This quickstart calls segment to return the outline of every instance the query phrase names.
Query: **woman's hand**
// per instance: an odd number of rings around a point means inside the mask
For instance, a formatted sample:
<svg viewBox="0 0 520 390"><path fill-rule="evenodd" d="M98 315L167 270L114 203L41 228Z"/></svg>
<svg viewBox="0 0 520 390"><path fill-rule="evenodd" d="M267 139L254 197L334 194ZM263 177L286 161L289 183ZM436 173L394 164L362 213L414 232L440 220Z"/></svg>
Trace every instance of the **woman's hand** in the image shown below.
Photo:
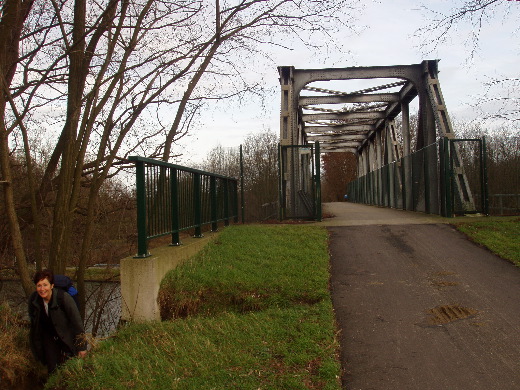
<svg viewBox="0 0 520 390"><path fill-rule="evenodd" d="M78 357L83 358L87 355L87 351L86 350L84 351L79 351L78 353Z"/></svg>

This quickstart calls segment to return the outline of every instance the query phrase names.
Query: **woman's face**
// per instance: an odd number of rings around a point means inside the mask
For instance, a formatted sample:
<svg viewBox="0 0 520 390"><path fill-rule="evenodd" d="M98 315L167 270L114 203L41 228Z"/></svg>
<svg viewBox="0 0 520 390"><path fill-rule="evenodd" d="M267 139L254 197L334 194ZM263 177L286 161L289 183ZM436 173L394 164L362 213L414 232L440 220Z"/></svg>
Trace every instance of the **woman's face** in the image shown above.
<svg viewBox="0 0 520 390"><path fill-rule="evenodd" d="M36 284L36 288L38 295L47 302L49 301L52 295L52 290L54 285L49 282L47 278L41 280Z"/></svg>

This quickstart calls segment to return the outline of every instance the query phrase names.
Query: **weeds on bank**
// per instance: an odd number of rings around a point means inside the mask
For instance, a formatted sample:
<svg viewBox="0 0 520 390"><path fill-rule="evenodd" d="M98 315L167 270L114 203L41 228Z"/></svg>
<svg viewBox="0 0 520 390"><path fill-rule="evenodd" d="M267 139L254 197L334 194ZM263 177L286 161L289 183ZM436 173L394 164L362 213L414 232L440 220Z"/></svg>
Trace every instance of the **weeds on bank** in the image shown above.
<svg viewBox="0 0 520 390"><path fill-rule="evenodd" d="M340 369L332 306L328 289L328 255L326 231L316 226L235 226L227 228L200 254L168 274L162 284L160 296L163 316L174 320L148 324L132 324L120 329L114 337L100 344L99 348L83 360L75 359L67 363L47 384L47 388L88 389L320 389L340 390Z"/></svg>
<svg viewBox="0 0 520 390"><path fill-rule="evenodd" d="M477 243L486 247L501 257L511 261L520 267L520 218L516 217L512 218L508 218L490 217L489 219L476 221L457 223L456 228L465 234Z"/></svg>
<svg viewBox="0 0 520 390"><path fill-rule="evenodd" d="M116 337L104 343L91 359L73 361L51 381L67 389L280 389L339 389L336 377L340 371L334 355L337 347L332 337L333 331L329 307L322 303L309 308L275 309L241 315L234 313L226 313L210 318L191 318L183 320L129 326L119 332Z"/></svg>
<svg viewBox="0 0 520 390"><path fill-rule="evenodd" d="M30 385L29 381L35 385L42 382L46 372L45 368L36 361L33 357L29 347L29 327L27 321L24 321L19 314L13 312L7 303L0 303L0 388L7 389L24 388Z"/></svg>

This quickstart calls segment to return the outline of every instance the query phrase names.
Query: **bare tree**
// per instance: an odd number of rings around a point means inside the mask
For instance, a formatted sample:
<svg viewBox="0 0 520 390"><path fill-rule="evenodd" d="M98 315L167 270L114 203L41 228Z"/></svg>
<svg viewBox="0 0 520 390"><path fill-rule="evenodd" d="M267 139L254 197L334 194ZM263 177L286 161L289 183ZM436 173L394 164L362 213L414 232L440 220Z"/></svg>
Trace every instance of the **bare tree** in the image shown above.
<svg viewBox="0 0 520 390"><path fill-rule="evenodd" d="M486 138L487 150L488 187L490 195L505 194L515 196L520 194L520 136L517 129L510 124L491 131L482 127L481 123L459 121L455 121L454 126L456 128L458 137L467 139ZM476 177L480 181L480 165L479 144L468 142L461 150L462 155L468 177ZM515 197L505 200L510 201L514 201Z"/></svg>
<svg viewBox="0 0 520 390"><path fill-rule="evenodd" d="M33 5L34 0L5 0L1 2L0 37L0 82L2 87L0 95L0 155L1 183L3 190L5 209L8 218L9 228L13 250L17 260L18 270L26 296L33 290L29 274L23 243L22 234L16 210L10 165L9 135L13 129L6 126L5 113L9 100L9 88L15 75L17 63L19 59L19 49L21 36L24 25Z"/></svg>
<svg viewBox="0 0 520 390"><path fill-rule="evenodd" d="M515 11L513 7L518 5L498 0L460 0L453 3L451 7L447 13L437 10L429 5L423 5L422 7L427 13L426 17L430 20L425 27L418 29L417 32L423 39L421 47L429 51L434 50L441 44L445 44L452 35L457 33L457 26L462 23L467 23L472 27L465 39L466 47L469 48L469 57L473 58L479 48L479 42L481 35L482 28L485 24L489 23L497 18L499 12L511 13L514 15Z"/></svg>
<svg viewBox="0 0 520 390"><path fill-rule="evenodd" d="M99 192L105 180L124 167L128 154L139 154L168 160L172 155L172 144L187 133L194 118L206 102L252 91L259 86L257 82L248 82L243 76L243 65L265 45L283 45L287 33L297 37L307 32L326 34L331 20L340 23L352 1L334 0L325 2L277 0L204 1L196 0L105 0L94 2L83 0L53 0L42 2L22 1L7 0L3 2L1 29L12 31L7 5L15 6L17 37L8 39L13 34L2 34L0 48L21 47L21 51L9 56L1 65L4 93L0 102L2 125L1 156L2 181L9 183L11 166L6 156L24 150L27 174L31 174L30 163L35 152L32 135L36 128L43 128L54 143L42 176L32 180L27 194L18 194L18 200L31 199L31 217L19 225L20 211L9 185L4 183L4 205L11 221L9 231L24 284L30 287L22 238L27 226L34 226L36 240L41 211L45 206L53 209L48 257L38 262L38 266L45 264L62 273L73 258L77 258L79 290L83 292L84 275L98 208ZM83 220L82 243L79 251L71 246L71 234L79 219ZM87 187L89 194L84 205L81 195ZM22 138L22 145L15 143Z"/></svg>
<svg viewBox="0 0 520 390"><path fill-rule="evenodd" d="M347 190L348 183L356 179L357 175L357 158L353 153L343 152L337 152L335 153L329 153L325 154L321 157L324 171L322 175L322 198L324 202L329 202L342 201Z"/></svg>
<svg viewBox="0 0 520 390"><path fill-rule="evenodd" d="M242 145L243 162L245 214L245 220L249 222L263 220L271 215L263 210L277 210L278 188L278 147L279 139L277 135L270 131L264 131L257 133L251 134L246 137ZM226 148L219 146L211 150L201 166L202 169L215 173L238 178L241 174L240 167L240 151L238 147L232 148Z"/></svg>
<svg viewBox="0 0 520 390"><path fill-rule="evenodd" d="M468 65L472 62L480 51L480 42L483 37L483 27L489 24L503 24L508 20L513 20L516 24L515 31L504 31L504 36L518 37L518 25L520 21L520 8L516 1L488 0L460 0L453 2L448 12L439 11L436 7L429 4L422 6L426 13L425 17L430 21L422 28L418 29L416 33L422 40L421 47L424 51L430 53L442 45L448 44L451 39L464 40L464 45L467 49ZM476 102L475 106L483 119L516 122L520 121L520 95L518 94L519 78L517 74L505 74L501 76L492 76L484 85L485 92ZM469 31L466 35L458 29L462 25L469 26ZM518 41L511 40L512 45L518 47Z"/></svg>

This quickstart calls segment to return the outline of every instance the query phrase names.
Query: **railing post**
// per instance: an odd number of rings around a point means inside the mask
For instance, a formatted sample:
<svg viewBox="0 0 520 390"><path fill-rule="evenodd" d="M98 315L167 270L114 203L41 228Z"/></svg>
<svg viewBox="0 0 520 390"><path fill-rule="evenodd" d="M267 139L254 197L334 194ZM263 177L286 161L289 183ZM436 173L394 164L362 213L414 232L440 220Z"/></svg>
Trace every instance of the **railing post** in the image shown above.
<svg viewBox="0 0 520 390"><path fill-rule="evenodd" d="M172 238L171 245L173 246L177 246L181 245L180 237L179 232L179 223L180 215L179 217L178 198L178 170L175 168L170 168L170 178L171 216L171 221L172 225L171 227L172 231L171 240Z"/></svg>
<svg viewBox="0 0 520 390"><path fill-rule="evenodd" d="M393 161L391 164L391 170L392 192L392 207L397 209L398 207L398 191L396 190L396 186L397 186L399 182L398 178L399 176L398 172L399 168L397 164L397 161Z"/></svg>
<svg viewBox="0 0 520 390"><path fill-rule="evenodd" d="M238 214L239 216L238 209L239 211L238 202L238 184L236 181L231 183L231 184L233 188L232 192L233 198L233 205L234 223L238 223L239 219ZM242 211L244 211L244 209L242 206ZM242 218L242 223L244 223L244 221ZM242 198L243 200L243 195Z"/></svg>
<svg viewBox="0 0 520 390"><path fill-rule="evenodd" d="M229 190L228 179L224 179L223 183L224 187L224 225L227 226L229 225L229 200L230 202Z"/></svg>
<svg viewBox="0 0 520 390"><path fill-rule="evenodd" d="M213 175L210 178L210 193L211 223L211 231L215 233L218 229L217 216L217 196L216 183L216 179Z"/></svg>
<svg viewBox="0 0 520 390"><path fill-rule="evenodd" d="M451 147L451 141L445 136L445 172L446 180L445 178L446 198L446 217L451 218L453 217L453 205L452 201L453 197L452 190L453 192L452 179L452 170Z"/></svg>
<svg viewBox="0 0 520 390"><path fill-rule="evenodd" d="M138 241L138 252L135 258L142 258L150 256L147 249L146 213L146 190L145 167L145 163L141 161L136 161L136 187L137 209L137 219Z"/></svg>
<svg viewBox="0 0 520 390"><path fill-rule="evenodd" d="M386 171L386 200L384 205L390 208L392 207L392 189L391 168L391 163L389 163L385 166L384 170Z"/></svg>
<svg viewBox="0 0 520 390"><path fill-rule="evenodd" d="M365 195L366 200L365 201L366 204L373 204L372 199L373 195L372 190L373 192L372 181L373 175L373 171L369 171L367 174L367 181L366 185L367 189Z"/></svg>
<svg viewBox="0 0 520 390"><path fill-rule="evenodd" d="M447 173L446 164L446 137L444 137L439 140L439 159L440 165L439 163L440 178L439 176L440 184L440 215L446 217L447 215L447 198L446 177Z"/></svg>
<svg viewBox="0 0 520 390"><path fill-rule="evenodd" d="M487 152L486 139L483 135L481 143L481 168L482 172L481 177L482 182L481 183L482 190L483 206L483 212L485 215L489 215L489 200L488 187L487 164Z"/></svg>
<svg viewBox="0 0 520 390"><path fill-rule="evenodd" d="M284 195L283 182L284 184L283 175L283 151L282 146L279 142L278 147L278 179L279 177L278 184L279 209L279 220L281 221L285 218L284 207Z"/></svg>
<svg viewBox="0 0 520 390"><path fill-rule="evenodd" d="M241 202L241 220L244 225L245 221L245 214L244 216L245 209L244 188L244 177L243 156L243 148L241 144L240 146L240 174ZM237 208L238 210L238 206L237 204Z"/></svg>
<svg viewBox="0 0 520 390"><path fill-rule="evenodd" d="M425 213L430 214L431 212L431 192L430 194L431 189L430 174L429 159L430 161L429 154L430 156L429 150L429 146L427 146L422 149L423 151L423 160L424 184L425 209Z"/></svg>
<svg viewBox="0 0 520 390"><path fill-rule="evenodd" d="M193 188L194 194L193 192L194 210L194 220L195 232L194 237L199 238L203 237L202 232L202 215L201 206L202 208L201 201L201 177L200 173L193 173Z"/></svg>
<svg viewBox="0 0 520 390"><path fill-rule="evenodd" d="M402 210L407 210L407 183L406 168L406 163L405 159L408 157L406 156L402 158L401 158L400 162L401 162L400 166L401 176L401 183L402 187L401 188L402 206Z"/></svg>
<svg viewBox="0 0 520 390"><path fill-rule="evenodd" d="M315 142L315 181L316 181L315 185L316 197L315 195L316 203L316 217L317 221L321 221L322 219L321 191L321 175L320 168L321 164L320 151L320 146L319 142Z"/></svg>

